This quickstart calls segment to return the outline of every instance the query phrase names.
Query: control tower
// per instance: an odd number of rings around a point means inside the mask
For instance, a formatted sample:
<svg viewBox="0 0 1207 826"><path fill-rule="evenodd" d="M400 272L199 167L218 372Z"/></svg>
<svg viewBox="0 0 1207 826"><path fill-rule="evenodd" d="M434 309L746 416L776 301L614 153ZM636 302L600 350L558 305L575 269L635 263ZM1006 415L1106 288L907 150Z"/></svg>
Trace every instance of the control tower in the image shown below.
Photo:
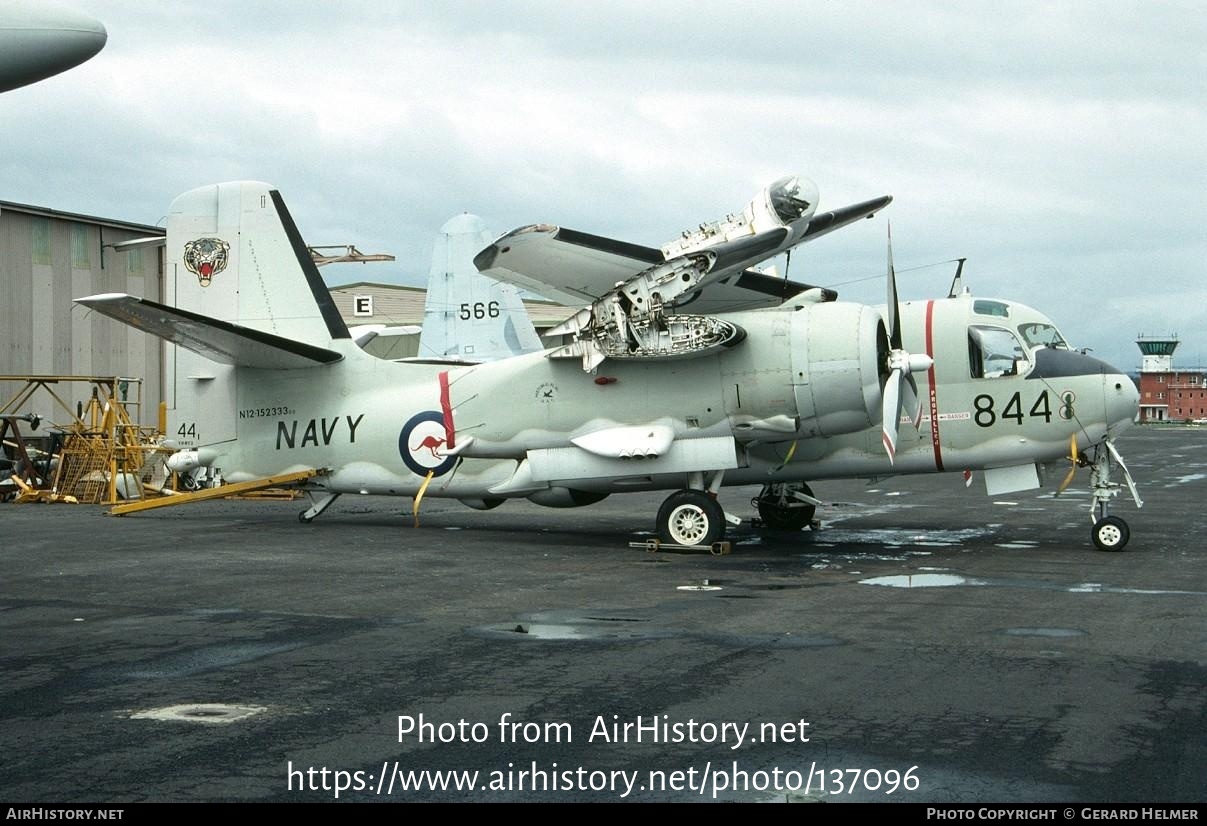
<svg viewBox="0 0 1207 826"><path fill-rule="evenodd" d="M1178 335L1158 336L1147 336L1142 334L1135 340L1142 354L1141 373L1167 373L1173 371L1172 362L1173 354L1179 343Z"/></svg>

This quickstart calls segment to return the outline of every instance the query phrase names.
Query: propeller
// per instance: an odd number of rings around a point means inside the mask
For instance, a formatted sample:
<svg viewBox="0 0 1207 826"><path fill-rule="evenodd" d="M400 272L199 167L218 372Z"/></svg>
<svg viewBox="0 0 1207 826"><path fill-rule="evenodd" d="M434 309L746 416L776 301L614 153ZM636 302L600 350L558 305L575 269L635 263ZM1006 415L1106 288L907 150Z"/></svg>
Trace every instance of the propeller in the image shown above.
<svg viewBox="0 0 1207 826"><path fill-rule="evenodd" d="M1077 441L1076 432L1070 436L1070 452L1068 457L1070 460L1071 466L1069 471L1057 489L1055 496L1058 496L1065 491L1074 478L1080 461L1077 448Z"/></svg>
<svg viewBox="0 0 1207 826"><path fill-rule="evenodd" d="M924 354L912 354L904 350L892 254L890 224L888 232L887 261L887 305L889 348L886 365L888 372L882 395L882 440L890 462L894 464L899 422L902 409L908 410L915 429L919 427L921 416L921 405L914 373L927 371L933 364L933 358Z"/></svg>

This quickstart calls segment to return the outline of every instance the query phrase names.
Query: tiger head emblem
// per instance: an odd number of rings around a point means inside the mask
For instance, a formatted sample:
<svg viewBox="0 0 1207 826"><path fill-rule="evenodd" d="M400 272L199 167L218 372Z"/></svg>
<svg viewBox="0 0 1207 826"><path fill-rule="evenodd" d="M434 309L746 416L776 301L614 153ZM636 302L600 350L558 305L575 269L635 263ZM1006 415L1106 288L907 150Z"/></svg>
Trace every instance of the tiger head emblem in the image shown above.
<svg viewBox="0 0 1207 826"><path fill-rule="evenodd" d="M229 243L217 238L201 238L185 245L183 258L186 268L198 276L199 282L202 287L208 287L213 277L225 269L228 263Z"/></svg>

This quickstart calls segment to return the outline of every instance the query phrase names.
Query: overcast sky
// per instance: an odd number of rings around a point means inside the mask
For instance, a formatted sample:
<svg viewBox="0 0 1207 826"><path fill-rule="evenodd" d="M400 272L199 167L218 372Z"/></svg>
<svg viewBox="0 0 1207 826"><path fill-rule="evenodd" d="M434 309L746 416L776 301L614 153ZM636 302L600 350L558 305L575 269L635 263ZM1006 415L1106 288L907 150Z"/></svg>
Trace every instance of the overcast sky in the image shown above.
<svg viewBox="0 0 1207 826"><path fill-rule="evenodd" d="M476 212L497 232L543 221L656 247L687 228L738 209L770 180L798 171L818 182L822 210L887 193L896 199L880 216L803 246L793 258L792 278L839 288L842 298L882 304L883 278L884 260L885 220L891 220L898 271L967 256L965 282L975 294L1016 299L1048 313L1072 341L1128 370L1139 365L1135 334L1180 333L1179 365L1207 363L1207 15L1199 3L648 2L170 2L59 0L102 21L110 34L106 48L88 63L50 80L0 95L0 199L150 224L160 224L173 197L194 186L234 179L265 180L280 188L307 242L394 253L398 262L324 269L329 284L363 280L422 284L437 228L460 211ZM945 265L903 272L898 286L903 300L945 296L954 270Z"/></svg>

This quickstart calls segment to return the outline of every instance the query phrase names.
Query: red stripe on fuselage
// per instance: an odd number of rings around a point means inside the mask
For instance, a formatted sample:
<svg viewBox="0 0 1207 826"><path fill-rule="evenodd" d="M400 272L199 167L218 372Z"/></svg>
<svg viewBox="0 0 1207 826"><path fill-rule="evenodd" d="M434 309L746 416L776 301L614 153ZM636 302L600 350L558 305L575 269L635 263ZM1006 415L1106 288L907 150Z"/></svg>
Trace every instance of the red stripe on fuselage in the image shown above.
<svg viewBox="0 0 1207 826"><path fill-rule="evenodd" d="M440 403L446 435L446 449L455 447L452 411L449 394L448 371L443 371L438 374L438 379L440 391Z"/></svg>
<svg viewBox="0 0 1207 826"><path fill-rule="evenodd" d="M940 472L944 470L941 453L934 358L933 333L933 320L934 300L927 301L925 328L926 353L933 360L928 372L928 390L931 433L936 470Z"/></svg>

